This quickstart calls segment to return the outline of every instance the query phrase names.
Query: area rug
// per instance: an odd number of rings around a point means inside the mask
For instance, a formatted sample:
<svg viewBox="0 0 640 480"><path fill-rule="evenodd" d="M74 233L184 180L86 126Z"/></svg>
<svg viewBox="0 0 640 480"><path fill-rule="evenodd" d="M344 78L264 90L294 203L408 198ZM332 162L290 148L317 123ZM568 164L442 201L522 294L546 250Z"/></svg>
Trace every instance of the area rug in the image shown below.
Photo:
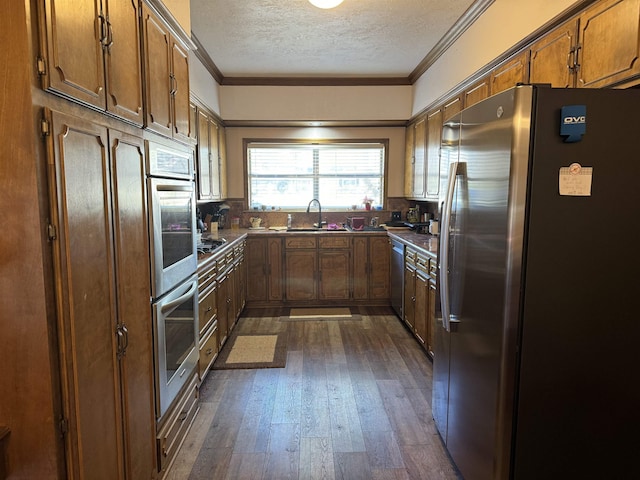
<svg viewBox="0 0 640 480"><path fill-rule="evenodd" d="M341 319L352 320L360 320L361 318L359 314L354 314L350 307L314 307L312 308L291 308L288 314L283 315L279 318L284 321L315 320L337 320Z"/></svg>
<svg viewBox="0 0 640 480"><path fill-rule="evenodd" d="M286 363L286 335L281 333L272 335L244 334L233 335L223 347L212 367L213 370L232 369L280 368L284 368Z"/></svg>

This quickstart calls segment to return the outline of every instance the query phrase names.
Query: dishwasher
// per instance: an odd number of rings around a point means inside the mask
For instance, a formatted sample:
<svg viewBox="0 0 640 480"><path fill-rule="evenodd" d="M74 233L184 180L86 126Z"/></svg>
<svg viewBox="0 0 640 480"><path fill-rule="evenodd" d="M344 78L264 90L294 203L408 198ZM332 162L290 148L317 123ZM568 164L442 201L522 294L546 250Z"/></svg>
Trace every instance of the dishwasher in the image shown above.
<svg viewBox="0 0 640 480"><path fill-rule="evenodd" d="M398 316L402 319L403 303L404 277L404 243L391 239L391 303L392 307Z"/></svg>

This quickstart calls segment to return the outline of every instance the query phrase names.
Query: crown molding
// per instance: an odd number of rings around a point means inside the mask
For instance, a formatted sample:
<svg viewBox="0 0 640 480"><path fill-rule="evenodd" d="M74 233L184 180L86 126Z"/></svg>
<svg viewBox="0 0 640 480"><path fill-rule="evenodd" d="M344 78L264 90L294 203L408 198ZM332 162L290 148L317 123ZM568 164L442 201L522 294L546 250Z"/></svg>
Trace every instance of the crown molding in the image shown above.
<svg viewBox="0 0 640 480"><path fill-rule="evenodd" d="M387 128L392 127L404 127L408 124L406 120L374 120L326 121L297 120L224 120L225 127L263 127L267 128L272 127L322 128L331 127L350 127L354 128L363 127L383 127Z"/></svg>
<svg viewBox="0 0 640 480"><path fill-rule="evenodd" d="M427 71L429 67L435 63L440 56L444 54L449 47L489 8L496 0L476 0L439 41L434 47L418 65L408 77L412 85Z"/></svg>

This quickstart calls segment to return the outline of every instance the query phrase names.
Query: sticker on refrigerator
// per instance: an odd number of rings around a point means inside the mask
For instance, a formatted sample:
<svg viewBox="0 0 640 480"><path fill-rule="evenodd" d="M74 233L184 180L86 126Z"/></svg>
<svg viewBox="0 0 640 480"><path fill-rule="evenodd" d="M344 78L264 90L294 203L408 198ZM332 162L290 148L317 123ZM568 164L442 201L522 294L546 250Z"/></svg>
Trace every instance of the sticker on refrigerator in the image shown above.
<svg viewBox="0 0 640 480"><path fill-rule="evenodd" d="M591 194L592 179L593 167L584 167L578 163L573 163L567 167L561 167L559 171L559 193L563 196L590 196Z"/></svg>
<svg viewBox="0 0 640 480"><path fill-rule="evenodd" d="M573 143L581 141L586 132L587 116L587 112L586 105L570 105L561 107L561 116L560 135L564 137L564 143Z"/></svg>

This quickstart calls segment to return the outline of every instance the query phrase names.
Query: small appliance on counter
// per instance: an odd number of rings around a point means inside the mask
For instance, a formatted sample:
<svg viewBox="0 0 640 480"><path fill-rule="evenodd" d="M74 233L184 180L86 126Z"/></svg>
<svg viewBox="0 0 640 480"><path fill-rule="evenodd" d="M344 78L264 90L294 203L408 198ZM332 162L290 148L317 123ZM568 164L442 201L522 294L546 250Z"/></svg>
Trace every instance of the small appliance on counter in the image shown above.
<svg viewBox="0 0 640 480"><path fill-rule="evenodd" d="M399 211L392 211L391 214L391 218L389 221L385 222L385 225L389 227L404 227L406 226L406 222L401 219L401 212Z"/></svg>
<svg viewBox="0 0 640 480"><path fill-rule="evenodd" d="M363 230L365 225L365 221L364 217L348 217L347 220L347 226L354 230Z"/></svg>

